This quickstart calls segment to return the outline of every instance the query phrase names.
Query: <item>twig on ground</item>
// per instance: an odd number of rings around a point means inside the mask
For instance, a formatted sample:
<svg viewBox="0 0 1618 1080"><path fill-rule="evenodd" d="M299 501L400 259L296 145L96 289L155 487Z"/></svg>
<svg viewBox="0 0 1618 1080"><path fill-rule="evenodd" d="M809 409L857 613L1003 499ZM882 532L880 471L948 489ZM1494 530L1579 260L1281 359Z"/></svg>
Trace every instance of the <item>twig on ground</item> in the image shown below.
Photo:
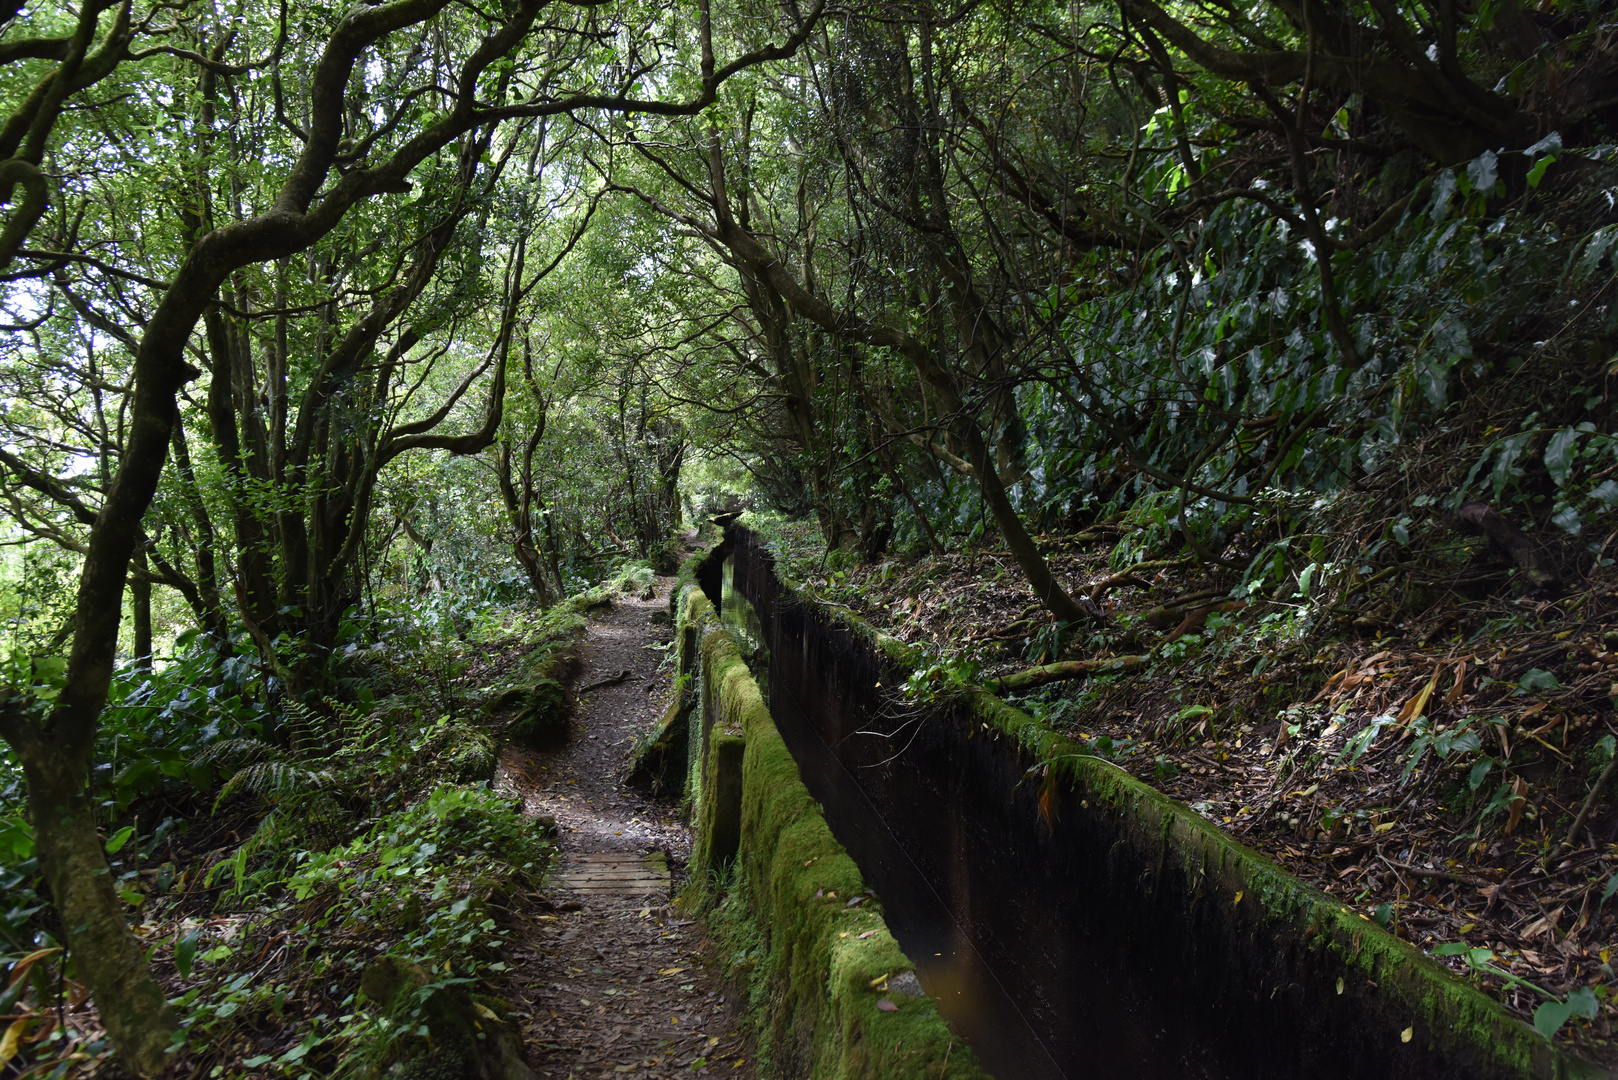
<svg viewBox="0 0 1618 1080"><path fill-rule="evenodd" d="M629 678L632 673L630 669L623 669L615 675L589 684L579 689L576 693L581 694L610 685L614 685L622 682Z"/></svg>
<svg viewBox="0 0 1618 1080"><path fill-rule="evenodd" d="M1587 820L1598 798L1618 768L1618 753L1615 753L1604 769L1586 797L1563 842L1563 848L1575 848L1577 839Z"/></svg>

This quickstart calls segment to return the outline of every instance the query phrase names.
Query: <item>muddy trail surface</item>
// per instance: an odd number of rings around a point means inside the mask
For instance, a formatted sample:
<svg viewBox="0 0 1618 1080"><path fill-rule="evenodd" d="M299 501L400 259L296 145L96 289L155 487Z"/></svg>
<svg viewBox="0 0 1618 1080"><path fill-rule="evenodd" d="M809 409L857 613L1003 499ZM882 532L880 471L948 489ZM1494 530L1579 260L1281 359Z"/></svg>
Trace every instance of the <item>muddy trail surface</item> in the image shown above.
<svg viewBox="0 0 1618 1080"><path fill-rule="evenodd" d="M548 752L509 747L503 754L496 785L523 798L529 813L556 820L558 861L547 881L531 937L516 950L512 994L519 1012L528 1014L524 1030L529 1062L538 1075L557 1078L714 1076L751 1078L754 1074L752 1044L739 1032L739 1013L722 986L700 927L682 917L670 900L683 880L691 840L675 805L654 802L623 786L633 740L660 716L671 693L672 673L661 666L673 633L658 612L666 613L673 578L658 578L654 588L638 597L621 594L609 606L591 612L574 689L577 705L567 746Z"/></svg>

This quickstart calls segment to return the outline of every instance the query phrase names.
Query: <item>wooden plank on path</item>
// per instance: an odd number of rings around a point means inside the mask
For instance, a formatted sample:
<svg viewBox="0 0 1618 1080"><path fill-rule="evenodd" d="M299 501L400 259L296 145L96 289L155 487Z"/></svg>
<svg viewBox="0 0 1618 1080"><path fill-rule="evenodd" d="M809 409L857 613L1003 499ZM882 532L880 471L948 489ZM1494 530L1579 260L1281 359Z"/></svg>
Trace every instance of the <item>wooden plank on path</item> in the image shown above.
<svg viewBox="0 0 1618 1080"><path fill-rule="evenodd" d="M568 853L562 866L552 877L553 883L559 887L580 893L640 896L651 894L667 896L670 890L670 875L665 856L661 851L642 856L626 853Z"/></svg>

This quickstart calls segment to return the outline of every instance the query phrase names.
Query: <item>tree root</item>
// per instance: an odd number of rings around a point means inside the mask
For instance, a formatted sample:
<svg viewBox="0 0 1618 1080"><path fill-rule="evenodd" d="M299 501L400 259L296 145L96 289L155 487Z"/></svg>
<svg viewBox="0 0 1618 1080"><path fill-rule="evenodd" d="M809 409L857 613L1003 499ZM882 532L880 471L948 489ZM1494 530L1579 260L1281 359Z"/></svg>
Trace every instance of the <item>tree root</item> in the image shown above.
<svg viewBox="0 0 1618 1080"><path fill-rule="evenodd" d="M1238 611L1247 607L1247 601L1226 601L1193 609L1185 613L1183 620L1166 636L1160 644L1167 644L1190 632L1200 629L1210 615L1216 612Z"/></svg>
<svg viewBox="0 0 1618 1080"><path fill-rule="evenodd" d="M1125 585L1133 585L1139 587L1150 587L1151 583L1138 576L1147 572L1188 567L1193 564L1191 560L1176 558L1144 561L1125 568L1093 583L1089 587L1089 599L1094 603L1099 603L1108 590Z"/></svg>
<svg viewBox="0 0 1618 1080"><path fill-rule="evenodd" d="M1093 674L1127 670L1142 665L1148 657L1142 655L1124 655L1111 658L1065 661L1043 665L997 678L985 680L984 687L994 693L1020 692L1053 682L1087 677Z"/></svg>
<svg viewBox="0 0 1618 1080"><path fill-rule="evenodd" d="M1149 609L1143 613L1142 618L1147 625L1157 629L1165 629L1174 626L1195 610L1200 602L1224 596L1229 590L1216 588L1184 595L1166 603Z"/></svg>
<svg viewBox="0 0 1618 1080"><path fill-rule="evenodd" d="M584 686L575 692L580 695L593 690L620 683L629 678L632 673L629 669L623 669L615 675L597 681Z"/></svg>

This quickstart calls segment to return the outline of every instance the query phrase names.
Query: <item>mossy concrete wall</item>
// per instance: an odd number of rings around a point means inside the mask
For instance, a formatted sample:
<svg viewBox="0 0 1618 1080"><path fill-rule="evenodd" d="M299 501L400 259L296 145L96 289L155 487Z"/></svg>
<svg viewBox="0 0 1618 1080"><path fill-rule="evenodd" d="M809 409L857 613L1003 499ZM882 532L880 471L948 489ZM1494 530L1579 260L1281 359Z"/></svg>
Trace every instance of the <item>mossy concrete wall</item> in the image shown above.
<svg viewBox="0 0 1618 1080"><path fill-rule="evenodd" d="M892 738L870 735L894 704L880 687L901 684L920 657L844 611L806 603L772 576L769 559L748 534L733 529L727 551L737 562L737 580L763 620L771 660L772 705L783 726L811 725L863 790L867 829L871 812L898 839L1070 1075L1175 1075L1177 1070L1249 1076L1556 1078L1606 1074L1551 1044L1489 997L1417 950L1229 837L1199 815L986 693L911 714Z"/></svg>
<svg viewBox="0 0 1618 1080"><path fill-rule="evenodd" d="M985 1077L972 1054L958 1042L912 975L913 965L897 945L856 865L830 832L820 808L808 792L749 671L700 588L687 579L679 599L679 661L701 704L690 713L687 735L692 748L687 794L698 829L691 866L694 889L712 911L721 904L730 918L744 921L761 954L748 968L762 1075L773 1078L837 1078L843 1080L915 1080L947 1077L968 1080Z"/></svg>

